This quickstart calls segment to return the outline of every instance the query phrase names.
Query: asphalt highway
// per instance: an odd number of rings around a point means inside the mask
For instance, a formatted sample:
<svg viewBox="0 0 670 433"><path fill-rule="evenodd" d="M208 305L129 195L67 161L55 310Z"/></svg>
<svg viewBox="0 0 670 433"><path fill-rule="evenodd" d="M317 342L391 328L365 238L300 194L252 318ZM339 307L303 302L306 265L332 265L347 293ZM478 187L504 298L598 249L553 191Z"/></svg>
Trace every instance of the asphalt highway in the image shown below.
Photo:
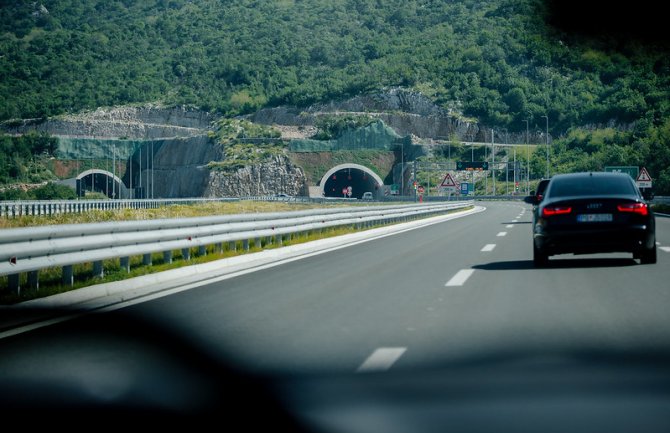
<svg viewBox="0 0 670 433"><path fill-rule="evenodd" d="M96 318L114 313L142 320L138 323L128 320L130 334L140 335L145 327L159 330L169 346L195 348L210 358L256 374L311 374L332 373L356 376L405 372L520 354L539 355L546 362L573 354L596 353L670 353L670 285L670 219L657 216L658 264L641 265L628 254L568 255L551 257L548 268L536 269L532 263L530 206L517 202L480 202L481 212L315 255L168 294L117 305L106 313L85 314L53 325L0 338L0 374L5 378L33 376L33 380L74 377L87 371L97 379L100 366L120 364L142 371L156 354L137 356L139 343L109 347L91 334ZM118 379L106 373L98 386L108 390Z"/></svg>

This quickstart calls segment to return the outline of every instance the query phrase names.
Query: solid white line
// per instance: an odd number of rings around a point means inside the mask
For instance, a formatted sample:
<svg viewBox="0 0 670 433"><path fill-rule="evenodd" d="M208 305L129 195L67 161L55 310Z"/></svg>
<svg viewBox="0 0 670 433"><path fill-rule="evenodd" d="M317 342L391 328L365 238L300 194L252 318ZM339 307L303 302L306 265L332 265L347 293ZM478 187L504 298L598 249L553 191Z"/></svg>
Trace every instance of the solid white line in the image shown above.
<svg viewBox="0 0 670 433"><path fill-rule="evenodd" d="M467 280L474 272L474 269L464 269L457 272L445 285L445 287L454 286L462 286Z"/></svg>
<svg viewBox="0 0 670 433"><path fill-rule="evenodd" d="M406 350L405 346L396 348L378 348L361 364L357 370L358 373L373 372L386 371L403 355Z"/></svg>
<svg viewBox="0 0 670 433"><path fill-rule="evenodd" d="M507 232L499 232L497 235L497 237L501 237L506 236Z"/></svg>
<svg viewBox="0 0 670 433"><path fill-rule="evenodd" d="M493 250L496 246L496 244L487 244L480 250L483 252L488 252Z"/></svg>
<svg viewBox="0 0 670 433"><path fill-rule="evenodd" d="M660 249L666 252L670 252L670 247L660 247Z"/></svg>

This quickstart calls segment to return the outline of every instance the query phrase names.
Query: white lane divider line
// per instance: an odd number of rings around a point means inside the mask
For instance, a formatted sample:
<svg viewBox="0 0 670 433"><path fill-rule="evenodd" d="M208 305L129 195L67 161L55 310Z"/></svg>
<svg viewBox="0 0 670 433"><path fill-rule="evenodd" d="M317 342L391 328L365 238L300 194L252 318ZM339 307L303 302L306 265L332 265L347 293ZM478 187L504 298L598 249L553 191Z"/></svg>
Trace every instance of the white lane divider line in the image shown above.
<svg viewBox="0 0 670 433"><path fill-rule="evenodd" d="M496 244L486 244L481 250L481 252L489 252L493 250L496 246Z"/></svg>
<svg viewBox="0 0 670 433"><path fill-rule="evenodd" d="M666 252L670 252L670 247L660 247L660 249Z"/></svg>
<svg viewBox="0 0 670 433"><path fill-rule="evenodd" d="M518 219L514 219L513 221L512 219L512 223L517 223L518 221Z"/></svg>
<svg viewBox="0 0 670 433"><path fill-rule="evenodd" d="M467 280L474 272L474 269L462 269L455 274L445 285L445 287L456 286L462 286Z"/></svg>
<svg viewBox="0 0 670 433"><path fill-rule="evenodd" d="M507 232L499 232L497 235L497 237L502 237L507 235Z"/></svg>
<svg viewBox="0 0 670 433"><path fill-rule="evenodd" d="M398 347L396 348L378 348L362 363L356 371L359 373L376 372L387 371L405 352L407 347Z"/></svg>
<svg viewBox="0 0 670 433"><path fill-rule="evenodd" d="M512 228L515 226L513 224L510 224L506 225L506 228Z"/></svg>

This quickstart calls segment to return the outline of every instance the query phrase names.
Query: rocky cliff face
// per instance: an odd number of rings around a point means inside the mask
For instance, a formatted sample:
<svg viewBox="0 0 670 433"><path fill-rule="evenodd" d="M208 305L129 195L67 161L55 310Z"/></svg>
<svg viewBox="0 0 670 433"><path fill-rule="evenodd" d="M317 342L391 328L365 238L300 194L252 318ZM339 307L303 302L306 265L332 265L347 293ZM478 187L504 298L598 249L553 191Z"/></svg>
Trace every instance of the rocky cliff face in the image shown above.
<svg viewBox="0 0 670 433"><path fill-rule="evenodd" d="M272 195L282 193L294 196L308 195L308 188L307 181L304 171L299 167L295 165L284 155L277 155L260 164L246 167L239 169L234 172L210 171L203 197L240 197Z"/></svg>
<svg viewBox="0 0 670 433"><path fill-rule="evenodd" d="M176 137L187 137L201 135L209 128L211 123L215 118L212 114L183 107L163 108L155 106L144 106L142 107L126 107L100 108L94 111L70 116L65 116L44 121L34 120L15 123L4 128L8 133L23 133L29 130L43 131L56 136L91 138L120 138L144 140L151 140Z"/></svg>
<svg viewBox="0 0 670 433"><path fill-rule="evenodd" d="M270 125L296 125L304 127L313 126L319 116L338 113L360 113L378 117L402 136L412 135L421 138L447 138L455 136L464 141L477 141L480 130L479 125L475 122L466 120L462 117L451 111L440 108L420 93L397 89L393 89L386 92L377 94L360 96L344 101L315 105L303 110L292 107L280 107L260 110L247 118L258 123Z"/></svg>
<svg viewBox="0 0 670 433"><path fill-rule="evenodd" d="M464 118L457 110L440 108L421 93L402 89L391 89L387 91L369 95L362 95L343 101L335 101L325 104L317 104L304 109L293 107L280 107L264 109L245 117L254 122L269 125L293 125L310 132L319 116L341 113L356 113L379 117L385 124L393 129L401 136L410 136L429 141L435 139L450 139L454 136L458 141L491 143L491 129L480 124L476 120ZM510 133L503 136L495 136L495 142L524 143L525 133ZM530 137L531 142L543 142L545 138L535 135L531 130Z"/></svg>

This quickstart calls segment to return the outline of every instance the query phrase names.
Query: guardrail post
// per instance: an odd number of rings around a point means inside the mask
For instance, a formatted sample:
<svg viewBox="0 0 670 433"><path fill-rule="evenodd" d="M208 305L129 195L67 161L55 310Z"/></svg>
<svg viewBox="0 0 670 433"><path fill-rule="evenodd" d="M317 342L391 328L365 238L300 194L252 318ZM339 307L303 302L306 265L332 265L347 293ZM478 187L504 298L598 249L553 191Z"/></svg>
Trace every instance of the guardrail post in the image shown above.
<svg viewBox="0 0 670 433"><path fill-rule="evenodd" d="M229 251L236 251L237 243L234 241L230 241L229 244Z"/></svg>
<svg viewBox="0 0 670 433"><path fill-rule="evenodd" d="M130 257L121 257L120 260L120 267L129 273L130 271Z"/></svg>
<svg viewBox="0 0 670 433"><path fill-rule="evenodd" d="M185 260L190 260L191 258L191 253L190 248L182 248L182 258Z"/></svg>
<svg viewBox="0 0 670 433"><path fill-rule="evenodd" d="M104 277L104 273L103 262L101 261L95 261L93 264L93 278L97 277L102 278Z"/></svg>
<svg viewBox="0 0 670 433"><path fill-rule="evenodd" d="M244 239L243 242L243 247L244 251L249 251L249 241L248 239Z"/></svg>
<svg viewBox="0 0 670 433"><path fill-rule="evenodd" d="M171 264L173 261L173 252L171 251L164 251L163 255L164 259L164 263L169 264Z"/></svg>
<svg viewBox="0 0 670 433"><path fill-rule="evenodd" d="M283 243L282 235L280 234L275 236L275 243L281 246Z"/></svg>
<svg viewBox="0 0 670 433"><path fill-rule="evenodd" d="M198 255L201 256L205 256L207 253L206 246L202 245L201 244L198 248Z"/></svg>
<svg viewBox="0 0 670 433"><path fill-rule="evenodd" d="M33 289L39 289L40 287L40 271L32 271L28 272L28 287L32 288Z"/></svg>
<svg viewBox="0 0 670 433"><path fill-rule="evenodd" d="M12 274L8 275L8 286L10 290L14 291L18 294L20 294L20 274Z"/></svg>
<svg viewBox="0 0 670 433"><path fill-rule="evenodd" d="M255 245L256 248L260 248L262 247L261 243L261 239L258 237L254 239Z"/></svg>
<svg viewBox="0 0 670 433"><path fill-rule="evenodd" d="M143 257L143 264L147 266L151 266L152 264L152 254L148 253L150 254L144 254Z"/></svg>
<svg viewBox="0 0 670 433"><path fill-rule="evenodd" d="M73 271L73 265L67 265L62 267L62 283L65 285L69 286L73 286L74 284Z"/></svg>

